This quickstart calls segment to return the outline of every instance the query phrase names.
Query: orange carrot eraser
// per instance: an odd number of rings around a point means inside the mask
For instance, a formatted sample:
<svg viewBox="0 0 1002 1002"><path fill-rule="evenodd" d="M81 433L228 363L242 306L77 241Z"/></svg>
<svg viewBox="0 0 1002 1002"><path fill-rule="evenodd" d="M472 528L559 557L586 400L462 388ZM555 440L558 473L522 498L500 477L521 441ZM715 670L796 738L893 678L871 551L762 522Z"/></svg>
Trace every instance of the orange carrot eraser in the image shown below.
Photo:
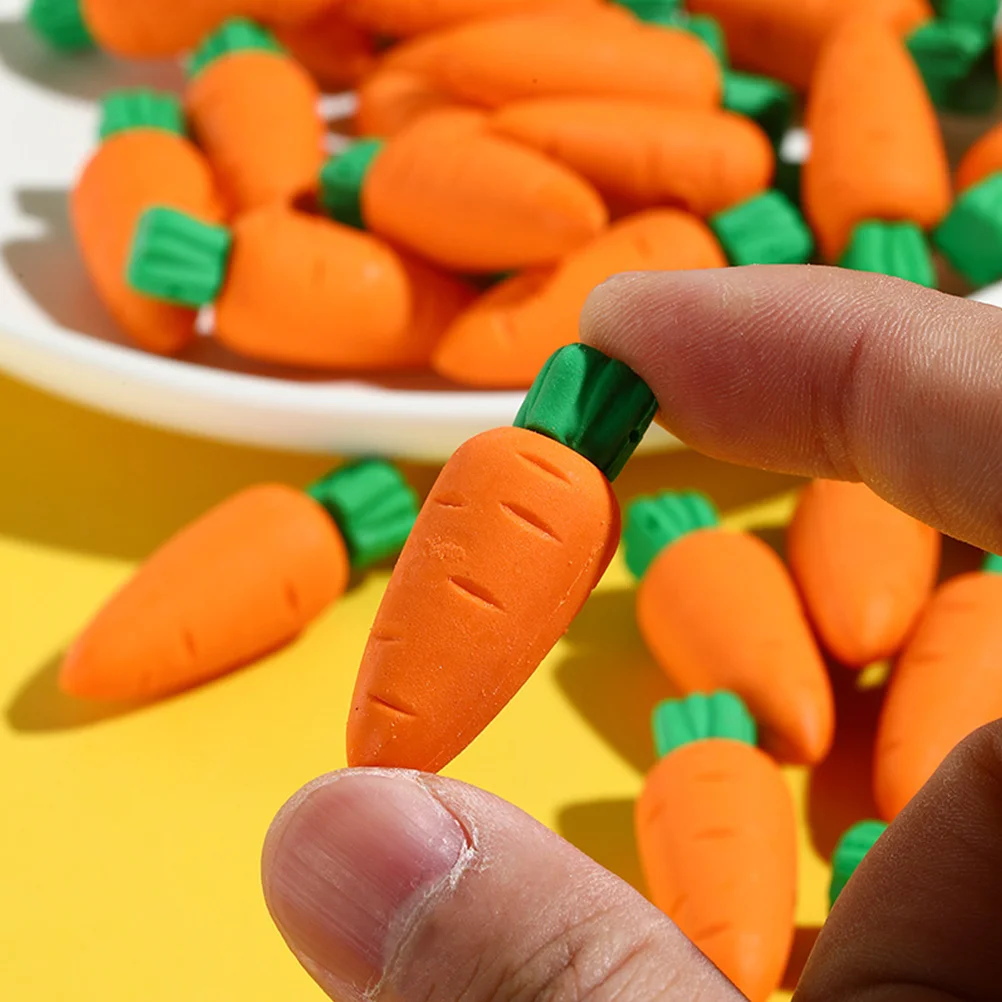
<svg viewBox="0 0 1002 1002"><path fill-rule="evenodd" d="M79 176L70 197L70 216L76 243L87 272L97 292L115 321L136 343L150 352L175 354L195 338L196 311L190 306L153 301L139 294L126 282L126 266L135 229L142 215L153 206L171 206L211 225L221 222L224 211L210 166L201 152L185 136L186 124L181 106L174 96L143 89L113 92L103 100L100 130L101 142Z"/></svg>
<svg viewBox="0 0 1002 1002"><path fill-rule="evenodd" d="M382 460L369 460L340 467L304 492L277 483L248 488L214 508L165 543L102 610L72 646L61 669L60 684L67 693L85 699L124 700L160 698L221 676L289 643L346 589L351 570L360 570L399 551L412 528L417 510L417 499L397 469Z"/></svg>
<svg viewBox="0 0 1002 1002"><path fill-rule="evenodd" d="M503 106L491 119L491 127L500 134L530 145L577 171L618 204L637 209L665 205L681 207L705 217L734 206L766 190L772 179L776 159L769 138L752 120L720 109L687 107L636 99L601 97L532 99Z"/></svg>
<svg viewBox="0 0 1002 1002"><path fill-rule="evenodd" d="M299 196L316 190L317 174L323 162L325 127L318 108L320 91L308 72L281 48L272 34L252 22L233 18L204 40L189 62L189 80L185 100L192 131L213 166L221 188L235 213L276 204L290 204Z"/></svg>
<svg viewBox="0 0 1002 1002"><path fill-rule="evenodd" d="M326 212L345 224L362 227L443 267L466 273L490 273L548 264L597 235L608 224L607 208L594 188L580 175L530 148L491 132L484 113L452 109L427 113L384 142L368 140L356 144L324 166L321 176L321 200Z"/></svg>
<svg viewBox="0 0 1002 1002"><path fill-rule="evenodd" d="M859 669L899 653L932 595L940 566L941 534L889 504L863 484L816 480L803 490L787 536L787 558L817 632L827 649L843 664Z"/></svg>
<svg viewBox="0 0 1002 1002"><path fill-rule="evenodd" d="M249 357L289 365L340 370L394 369L413 358L414 344L410 333L415 314L415 291L410 282L415 273L395 250L375 237L330 221L278 206L244 214L230 228L208 225L182 213L156 207L144 214L135 232L128 272L131 288L153 299L193 307L214 304L215 336L226 346Z"/></svg>
<svg viewBox="0 0 1002 1002"><path fill-rule="evenodd" d="M384 595L361 664L347 729L348 760L351 765L400 767L440 771L488 725L529 678L572 621L603 574L617 548L619 509L610 482L619 473L652 421L657 405L648 386L624 365L583 344L562 348L544 367L512 427L493 430L471 439L448 461L421 512Z"/></svg>
<svg viewBox="0 0 1002 1002"><path fill-rule="evenodd" d="M669 679L685 694L726 688L742 698L761 728L763 748L784 761L815 765L827 756L834 736L834 698L828 674L793 580L778 554L755 535L722 529L715 506L704 496L688 492L667 492L635 500L628 508L624 536L627 564L640 581L637 596L637 620L646 644Z"/></svg>
<svg viewBox="0 0 1002 1002"><path fill-rule="evenodd" d="M796 823L793 802L779 766L756 746L756 723L741 699L729 691L715 691L658 704L652 720L659 761L647 778L636 808L636 832L640 857L650 897L751 1002L766 1002L780 985L793 946L797 872Z"/></svg>
<svg viewBox="0 0 1002 1002"><path fill-rule="evenodd" d="M974 731L1002 716L1002 685L997 668L1002 658L1002 567L997 559L989 557L982 571L960 575L942 584L922 614L891 675L878 727L874 764L874 795L882 818L891 822L931 777L950 752Z"/></svg>
<svg viewBox="0 0 1002 1002"><path fill-rule="evenodd" d="M949 210L952 197L949 167L941 129L923 80L903 42L889 27L870 17L847 18L831 36L823 50L814 75L806 113L812 151L803 173L803 197L806 214L816 233L824 255L836 262L846 249L857 225L869 221L910 221L925 231L937 225Z"/></svg>
<svg viewBox="0 0 1002 1002"><path fill-rule="evenodd" d="M495 388L527 388L547 358L561 346L578 341L580 313L592 289L619 272L724 267L727 263L720 245L705 223L694 215L674 209L652 209L622 219L592 241L565 256L555 269L526 270L495 285L458 318L445 334L434 355L434 369L442 375L464 385Z"/></svg>
<svg viewBox="0 0 1002 1002"><path fill-rule="evenodd" d="M445 91L471 103L497 108L513 101L539 97L620 97L707 108L720 105L723 79L716 57L702 40L683 30L641 23L629 18L587 17L513 17L474 23L452 31L431 48L425 69Z"/></svg>

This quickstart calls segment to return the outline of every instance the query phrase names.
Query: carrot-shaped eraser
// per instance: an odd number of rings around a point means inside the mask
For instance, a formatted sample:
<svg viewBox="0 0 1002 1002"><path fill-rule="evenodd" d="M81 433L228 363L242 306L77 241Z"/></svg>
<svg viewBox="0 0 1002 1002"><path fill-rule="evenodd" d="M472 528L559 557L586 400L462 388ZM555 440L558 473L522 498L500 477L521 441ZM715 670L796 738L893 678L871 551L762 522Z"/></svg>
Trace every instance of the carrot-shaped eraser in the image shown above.
<svg viewBox="0 0 1002 1002"><path fill-rule="evenodd" d="M863 860L886 830L888 824L875 820L866 820L855 824L844 833L837 844L832 856L832 873L829 889L829 906L832 907Z"/></svg>
<svg viewBox="0 0 1002 1002"><path fill-rule="evenodd" d="M496 272L549 264L596 236L608 223L607 209L595 189L576 173L532 149L490 131L487 116L476 111L448 110L425 115L386 141L363 140L326 164L321 175L321 202L327 212L342 223L363 227L443 266L462 272Z"/></svg>
<svg viewBox="0 0 1002 1002"><path fill-rule="evenodd" d="M764 192L772 180L775 156L769 139L753 121L723 110L681 107L623 98L551 98L512 103L500 109L490 118L493 131L539 150L578 172L617 204L636 209L673 204L705 217L725 210Z"/></svg>
<svg viewBox="0 0 1002 1002"><path fill-rule="evenodd" d="M982 136L966 153L957 170L956 185L959 194L949 214L934 234L934 242L955 269L975 285L986 285L1002 277L1002 125L997 125Z"/></svg>
<svg viewBox="0 0 1002 1002"><path fill-rule="evenodd" d="M877 273L899 278L930 288L935 287L937 278L929 244L922 230L915 223L868 221L854 227L849 244L838 262L841 267L857 271Z"/></svg>
<svg viewBox="0 0 1002 1002"><path fill-rule="evenodd" d="M911 222L924 231L938 225L949 210L952 198L948 161L939 122L922 79L902 40L888 27L872 17L847 18L826 43L813 78L806 113L806 125L811 137L811 154L804 168L804 207L826 259L839 262L861 223Z"/></svg>
<svg viewBox="0 0 1002 1002"><path fill-rule="evenodd" d="M941 534L889 504L863 484L816 480L803 490L787 536L787 559L809 614L826 649L843 664L859 669L899 653L932 595L937 580L941 548Z"/></svg>
<svg viewBox="0 0 1002 1002"><path fill-rule="evenodd" d="M792 578L777 554L757 536L722 529L714 505L701 494L668 492L636 500L628 507L624 538L627 565L640 582L637 597L637 617L641 632L657 663L680 690L687 693L727 689L742 697L761 728L764 749L786 761L816 765L827 755L833 738L834 704L829 678Z"/></svg>
<svg viewBox="0 0 1002 1002"><path fill-rule="evenodd" d="M825 42L842 21L855 14L864 13L886 25L901 37L931 18L933 13L927 0L813 0L809 3L792 3L788 0L690 0L686 5L690 13L713 16L724 30L733 63L737 68L775 78L802 90L810 85L812 72Z"/></svg>
<svg viewBox="0 0 1002 1002"><path fill-rule="evenodd" d="M982 571L960 575L941 585L922 615L915 630L891 674L878 727L874 771L874 793L880 813L885 820L892 821L932 775L954 747L980 727L1002 717L1002 565L1002 561L989 556Z"/></svg>
<svg viewBox="0 0 1002 1002"><path fill-rule="evenodd" d="M100 129L101 143L81 173L70 195L70 216L75 239L85 267L98 294L119 326L144 349L168 355L179 350L195 337L196 312L189 308L152 301L136 293L126 282L126 269L133 233L142 214L153 205L173 206L211 224L222 219L222 208L211 171L202 153L184 136L185 124L182 108L173 96L149 90L115 91L103 100Z"/></svg>
<svg viewBox="0 0 1002 1002"><path fill-rule="evenodd" d="M450 326L433 354L433 367L441 375L463 385L494 388L528 388L551 352L578 339L581 311L591 290L611 276L624 271L655 271L692 270L726 266L726 259L706 224L696 216L674 209L652 209L624 218L588 244L567 255L555 269L548 271L529 271L505 279L484 294Z"/></svg>
<svg viewBox="0 0 1002 1002"><path fill-rule="evenodd" d="M784 83L764 76L727 69L724 74L723 108L746 117L756 122L768 136L774 145L778 146L792 124L797 98L793 89Z"/></svg>
<svg viewBox="0 0 1002 1002"><path fill-rule="evenodd" d="M804 264L811 258L814 250L813 236L800 211L787 196L777 190L770 190L712 216L709 223L730 263L735 266L758 264Z"/></svg>
<svg viewBox="0 0 1002 1002"><path fill-rule="evenodd" d="M450 31L430 48L425 69L441 87L456 97L484 107L498 108L512 101L538 97L622 97L709 108L720 104L721 68L710 48L700 39L684 30L642 23L626 15L619 17L589 15L585 16L516 16L473 23Z"/></svg>
<svg viewBox="0 0 1002 1002"><path fill-rule="evenodd" d="M59 682L67 694L97 700L154 699L204 683L266 655L290 642L345 591L351 570L361 570L397 552L408 535L417 512L417 499L397 470L385 462L370 460L340 468L304 492L282 485L263 485L246 489L208 512L163 545L107 604L68 651Z"/></svg>
<svg viewBox="0 0 1002 1002"><path fill-rule="evenodd" d="M617 548L619 509L611 484L643 436L657 411L654 394L628 367L583 344L561 348L543 368L512 427L493 430L471 439L452 456L434 486L390 580L362 660L347 729L348 760L351 765L401 767L436 772L452 761L501 711L563 635L602 576Z"/></svg>
<svg viewBox="0 0 1002 1002"><path fill-rule="evenodd" d="M282 49L271 33L248 20L231 19L205 40L189 61L185 102L193 133L212 164L232 211L242 212L272 204L289 203L298 196L316 189L316 179L324 158L325 126L319 108L320 91L308 72Z"/></svg>
<svg viewBox="0 0 1002 1002"><path fill-rule="evenodd" d="M128 271L131 288L156 300L196 307L215 305L215 336L230 349L253 358L290 365L353 370L425 367L444 330L473 297L461 282L422 263L404 257L376 238L326 219L275 206L243 215L229 228L204 224L185 214L159 208L148 210L136 229Z"/></svg>
<svg viewBox="0 0 1002 1002"><path fill-rule="evenodd" d="M653 713L654 736L660 760L648 776L636 808L636 833L642 866L651 899L751 1002L766 1002L781 983L794 939L797 866L796 824L792 797L777 763L756 747L756 724L741 700L731 692L720 691L661 703Z"/></svg>

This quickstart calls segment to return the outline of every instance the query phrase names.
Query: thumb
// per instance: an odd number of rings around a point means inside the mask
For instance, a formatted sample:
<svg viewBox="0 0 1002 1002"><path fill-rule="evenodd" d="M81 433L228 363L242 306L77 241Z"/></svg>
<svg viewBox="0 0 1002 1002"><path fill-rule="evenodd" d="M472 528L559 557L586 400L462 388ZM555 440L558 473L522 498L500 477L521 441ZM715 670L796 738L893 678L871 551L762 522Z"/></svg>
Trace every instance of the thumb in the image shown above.
<svg viewBox="0 0 1002 1002"><path fill-rule="evenodd" d="M349 770L319 779L295 796L279 814L266 840L263 865L264 891L273 917L296 956L325 991L339 1002L392 999L396 1002L491 1002L504 999L616 1002L741 1002L742 997L667 918L632 889L513 806L473 788L442 778L397 771Z"/></svg>
<svg viewBox="0 0 1002 1002"><path fill-rule="evenodd" d="M1000 997L998 928L1002 905L1002 720L976 731L955 749L921 791L907 805L868 854L838 900L812 954L795 997L797 1002L996 1002Z"/></svg>

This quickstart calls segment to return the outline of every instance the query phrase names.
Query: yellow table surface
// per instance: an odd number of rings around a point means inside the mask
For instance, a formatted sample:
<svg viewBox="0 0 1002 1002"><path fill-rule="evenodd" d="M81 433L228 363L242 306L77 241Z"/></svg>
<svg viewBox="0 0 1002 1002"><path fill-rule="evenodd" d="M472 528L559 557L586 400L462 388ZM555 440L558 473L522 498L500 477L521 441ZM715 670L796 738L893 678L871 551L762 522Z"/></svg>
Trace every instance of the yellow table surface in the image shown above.
<svg viewBox="0 0 1002 1002"><path fill-rule="evenodd" d="M206 508L247 484L271 479L303 486L327 469L329 461L206 443L125 423L65 404L0 376L0 787L4 799L0 821L0 997L15 1002L176 1002L191 999L304 1002L322 997L285 948L266 914L259 886L259 848L268 823L285 798L313 776L344 765L343 732L354 673L387 576L376 573L328 612L298 643L255 667L163 704L124 714L71 703L54 686L61 651L108 595L157 544ZM649 711L670 688L643 648L634 623L632 582L618 559L571 632L497 721L447 771L517 804L631 882L642 888L632 835L632 803L653 760L648 731ZM823 860L846 824L870 814L865 752L877 696L840 677L841 734L833 758L811 778L798 769L788 773L803 814L798 939L788 982L793 982L826 911L827 870ZM708 490L734 525L764 529L771 542L790 510L795 480L726 466L687 452L634 460L618 486L622 497L666 486ZM430 468L406 467L416 487L426 491L436 472Z"/></svg>

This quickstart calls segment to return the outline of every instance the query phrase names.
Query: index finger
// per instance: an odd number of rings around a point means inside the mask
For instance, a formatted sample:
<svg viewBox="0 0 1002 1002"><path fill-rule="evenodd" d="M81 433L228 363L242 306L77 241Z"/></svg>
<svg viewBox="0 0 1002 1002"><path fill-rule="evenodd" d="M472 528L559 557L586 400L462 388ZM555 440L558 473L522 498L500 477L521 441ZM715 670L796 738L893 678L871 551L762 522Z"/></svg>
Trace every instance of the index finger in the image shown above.
<svg viewBox="0 0 1002 1002"><path fill-rule="evenodd" d="M666 426L696 450L731 462L796 474L864 482L891 503L944 532L993 551L1002 550L1002 310L933 291L900 280L831 268L782 266L622 275L593 291L582 317L582 339L629 364L656 392Z"/></svg>

